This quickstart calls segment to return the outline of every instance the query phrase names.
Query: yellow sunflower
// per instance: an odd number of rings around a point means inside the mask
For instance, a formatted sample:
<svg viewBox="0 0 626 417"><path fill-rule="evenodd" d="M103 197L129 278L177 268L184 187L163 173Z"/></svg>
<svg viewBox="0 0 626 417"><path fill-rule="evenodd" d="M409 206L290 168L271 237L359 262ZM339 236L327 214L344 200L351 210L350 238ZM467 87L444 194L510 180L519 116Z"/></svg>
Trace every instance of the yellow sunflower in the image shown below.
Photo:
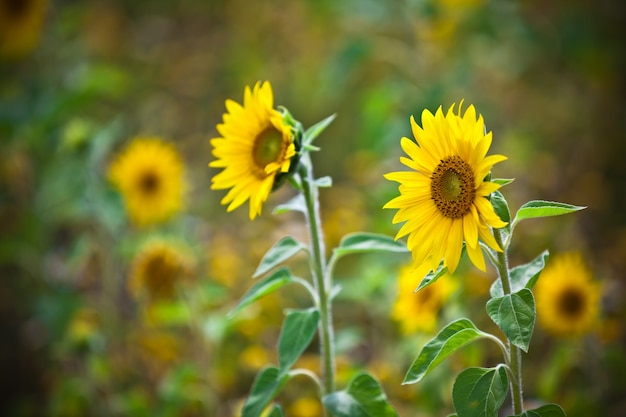
<svg viewBox="0 0 626 417"><path fill-rule="evenodd" d="M226 108L228 112L223 115L223 123L217 125L217 130L222 136L211 140L214 155L217 159L210 163L209 167L224 168L212 178L212 189L230 189L220 204L227 205L228 213L249 200L249 216L251 220L261 213L263 205L273 188L278 175L288 173L292 164L292 158L297 154L290 125L284 121L280 112L273 108L273 94L269 81L262 84L257 83L252 90L245 86L243 106L232 100L226 100Z"/></svg>
<svg viewBox="0 0 626 417"><path fill-rule="evenodd" d="M420 271L406 265L400 272L398 295L392 310L391 316L395 321L399 323L401 330L404 334L412 334L419 331L428 333L432 333L436 328L439 313L441 309L458 287L456 281L448 279L440 279L433 283L423 288L418 292L414 292L416 285L427 272L424 268Z"/></svg>
<svg viewBox="0 0 626 417"><path fill-rule="evenodd" d="M479 237L494 250L501 250L491 233L490 227L500 228L506 225L496 214L488 199L489 195L498 189L499 185L485 180L493 165L508 158L501 155L485 156L492 142L492 132L486 134L482 115L477 118L474 106L470 106L461 117L461 104L457 115L453 112L454 104L450 107L445 115L440 106L435 115L425 109L422 114L422 128L410 117L415 142L404 136L401 141L402 148L410 158L401 157L400 161L413 171L386 173L385 179L399 182L400 195L387 203L384 208L398 209L392 223L406 222L396 235L396 239L409 234L407 244L417 265L430 261L431 268L435 270L442 258L450 273L456 271L464 240L471 261L481 270L485 271L485 260L478 241Z"/></svg>
<svg viewBox="0 0 626 417"><path fill-rule="evenodd" d="M146 137L137 137L128 146L109 166L108 175L113 184L119 189L123 196L126 209L133 223L139 226L145 226L165 221L182 209L184 188L183 169L183 163L180 156L173 145L164 142L156 138Z"/></svg>
<svg viewBox="0 0 626 417"><path fill-rule="evenodd" d="M593 281L591 273L579 253L568 253L554 256L541 274L535 287L536 308L539 323L549 332L560 337L574 337L582 335L592 330L598 319L599 314L600 290L599 285Z"/></svg>
<svg viewBox="0 0 626 417"><path fill-rule="evenodd" d="M0 56L7 58L19 58L30 52L36 45L39 39L44 19L47 4L47 0L0 0Z"/></svg>
<svg viewBox="0 0 626 417"><path fill-rule="evenodd" d="M132 262L128 287L131 294L136 298L145 298L151 301L168 300L175 298L177 286L182 279L189 274L193 266L190 258L184 254L182 250L167 242L156 239L150 241L143 246Z"/></svg>

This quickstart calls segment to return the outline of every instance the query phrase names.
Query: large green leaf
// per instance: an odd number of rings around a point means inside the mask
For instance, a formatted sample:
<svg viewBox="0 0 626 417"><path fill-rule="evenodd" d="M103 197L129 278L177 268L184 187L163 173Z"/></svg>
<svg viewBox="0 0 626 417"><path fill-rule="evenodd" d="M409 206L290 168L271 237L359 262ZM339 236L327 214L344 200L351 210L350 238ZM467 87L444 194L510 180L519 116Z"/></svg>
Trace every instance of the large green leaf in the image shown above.
<svg viewBox="0 0 626 417"><path fill-rule="evenodd" d="M277 368L273 367L266 367L257 374L250 393L245 402L242 411L242 417L260 417L267 405L272 401L289 378L289 374L281 374Z"/></svg>
<svg viewBox="0 0 626 417"><path fill-rule="evenodd" d="M532 289L545 265L546 262L549 256L548 250L544 250L542 253L530 262L522 265L517 266L511 269L509 273L510 276L511 292L516 292L524 288ZM492 297L500 297L504 295L501 280L497 279L491 286L490 293Z"/></svg>
<svg viewBox="0 0 626 417"><path fill-rule="evenodd" d="M403 242L397 241L392 237L386 235L362 232L347 234L341 241L338 247L334 248L333 255L335 258L354 253L379 251L402 252L408 252L408 250Z"/></svg>
<svg viewBox="0 0 626 417"><path fill-rule="evenodd" d="M303 142L304 145L310 145L316 137L324 131L330 124L334 120L336 116L334 113L321 121L308 128L304 133L304 137Z"/></svg>
<svg viewBox="0 0 626 417"><path fill-rule="evenodd" d="M323 399L323 403L326 409L332 413L335 417L397 417L398 414L388 402L385 394L379 384L372 376L364 372L356 375L350 382L347 389L326 395Z"/></svg>
<svg viewBox="0 0 626 417"><path fill-rule="evenodd" d="M294 282L291 272L286 268L280 268L261 281L258 282L254 285L243 295L238 304L233 310L229 312L228 316L231 317L245 307L266 295L271 293L289 283Z"/></svg>
<svg viewBox="0 0 626 417"><path fill-rule="evenodd" d="M319 321L319 312L314 308L304 310L295 310L289 311L284 321L279 338L278 344L279 366L281 373L286 373L296 361L310 343L317 329Z"/></svg>
<svg viewBox="0 0 626 417"><path fill-rule="evenodd" d="M527 352L534 328L536 315L534 298L530 289L523 288L512 294L508 294L501 297L493 298L488 301L486 307L489 316L494 321L503 332L512 344Z"/></svg>
<svg viewBox="0 0 626 417"><path fill-rule="evenodd" d="M267 251L253 275L253 279L261 275L262 275L281 263L290 258L307 247L304 245L288 235L280 240L271 248Z"/></svg>
<svg viewBox="0 0 626 417"><path fill-rule="evenodd" d="M453 388L453 403L458 417L498 417L498 412L506 397L508 390L508 379L506 371L503 365L499 365L494 368L479 368L475 367L469 368L460 373L456 379Z"/></svg>
<svg viewBox="0 0 626 417"><path fill-rule="evenodd" d="M513 416L508 417L567 417L564 411L558 404L547 404L532 410L528 410L520 414Z"/></svg>
<svg viewBox="0 0 626 417"><path fill-rule="evenodd" d="M518 211L512 223L514 225L525 219L537 218L555 216L566 214L581 210L587 208L584 206L577 206L564 203L539 200L533 200L522 205Z"/></svg>
<svg viewBox="0 0 626 417"><path fill-rule="evenodd" d="M433 369L453 353L468 343L489 336L481 331L468 319L463 318L450 323L445 327L432 339L425 345L411 366L404 379L403 384L410 384L418 382Z"/></svg>

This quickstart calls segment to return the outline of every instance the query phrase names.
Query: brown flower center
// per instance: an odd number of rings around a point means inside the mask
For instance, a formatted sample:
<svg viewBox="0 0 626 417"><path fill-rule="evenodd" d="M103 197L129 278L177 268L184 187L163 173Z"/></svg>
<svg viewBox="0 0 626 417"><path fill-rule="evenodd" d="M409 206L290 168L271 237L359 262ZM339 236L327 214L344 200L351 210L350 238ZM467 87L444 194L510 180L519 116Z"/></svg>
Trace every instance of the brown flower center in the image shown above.
<svg viewBox="0 0 626 417"><path fill-rule="evenodd" d="M158 190L160 186L160 178L152 171L146 171L140 176L139 181L139 187L141 191L144 195L150 196L155 194Z"/></svg>
<svg viewBox="0 0 626 417"><path fill-rule="evenodd" d="M442 159L431 176L431 197L434 201L436 206L442 215L446 217L456 219L461 218L469 212L475 198L474 178L474 174L470 165L457 155Z"/></svg>
<svg viewBox="0 0 626 417"><path fill-rule="evenodd" d="M563 291L560 295L557 301L558 311L565 316L569 318L576 318L580 316L584 309L585 305L585 298L581 291L574 288L568 288Z"/></svg>
<svg viewBox="0 0 626 417"><path fill-rule="evenodd" d="M285 151L282 133L273 126L271 125L266 128L256 137L252 151L253 155L253 159L257 168L259 168L258 175L266 176L264 169L269 164L273 162L278 162Z"/></svg>
<svg viewBox="0 0 626 417"><path fill-rule="evenodd" d="M28 0L6 0L0 2L3 3L1 7L6 11L9 16L15 19L21 18L27 11L31 5L32 1Z"/></svg>

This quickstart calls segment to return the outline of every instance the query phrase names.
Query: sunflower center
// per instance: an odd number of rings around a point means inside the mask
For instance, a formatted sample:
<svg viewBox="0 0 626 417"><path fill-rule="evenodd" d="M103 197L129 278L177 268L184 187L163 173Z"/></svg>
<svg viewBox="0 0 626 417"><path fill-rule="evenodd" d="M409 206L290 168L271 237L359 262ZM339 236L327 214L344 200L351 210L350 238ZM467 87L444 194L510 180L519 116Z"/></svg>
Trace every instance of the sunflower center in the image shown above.
<svg viewBox="0 0 626 417"><path fill-rule="evenodd" d="M163 256L155 256L148 261L145 271L146 277L146 283L148 291L154 296L159 297L166 297L171 296L174 290L174 283L177 272L177 267Z"/></svg>
<svg viewBox="0 0 626 417"><path fill-rule="evenodd" d="M558 299L558 307L560 312L564 315L571 318L575 318L579 316L583 310L585 305L585 299L583 294L579 291L575 289L565 289Z"/></svg>
<svg viewBox="0 0 626 417"><path fill-rule="evenodd" d="M150 171L146 171L139 179L139 187L143 194L148 195L152 195L156 193L160 185L160 181L158 177L154 172Z"/></svg>
<svg viewBox="0 0 626 417"><path fill-rule="evenodd" d="M18 18L25 14L30 6L31 0L5 0L4 3L4 7L6 11L10 16L14 18Z"/></svg>
<svg viewBox="0 0 626 417"><path fill-rule="evenodd" d="M273 162L277 162L280 158L284 150L282 133L272 126L270 125L257 136L253 148L253 158L256 165L262 168Z"/></svg>
<svg viewBox="0 0 626 417"><path fill-rule="evenodd" d="M455 155L442 159L431 175L431 197L434 201L437 208L445 217L456 219L462 217L468 213L475 199L474 178L474 174L469 164L464 161L461 157Z"/></svg>

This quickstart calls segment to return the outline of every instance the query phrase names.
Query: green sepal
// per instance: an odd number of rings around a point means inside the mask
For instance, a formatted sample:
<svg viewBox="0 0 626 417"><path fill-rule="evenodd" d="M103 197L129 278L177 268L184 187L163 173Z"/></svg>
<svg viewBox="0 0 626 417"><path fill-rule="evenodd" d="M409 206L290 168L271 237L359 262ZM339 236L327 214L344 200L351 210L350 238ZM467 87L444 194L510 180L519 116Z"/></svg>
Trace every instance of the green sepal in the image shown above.
<svg viewBox="0 0 626 417"><path fill-rule="evenodd" d="M308 128L304 133L304 137L303 140L304 146L308 146L312 144L313 140L326 129L335 118L337 114L332 114L321 121Z"/></svg>
<svg viewBox="0 0 626 417"><path fill-rule="evenodd" d="M315 179L314 183L316 187L323 188L327 188L332 187L332 178L329 176L326 176Z"/></svg>
<svg viewBox="0 0 626 417"><path fill-rule="evenodd" d="M411 384L419 382L431 371L447 358L459 349L469 343L489 336L488 334L481 331L468 319L463 318L450 323L445 327L432 339L424 346L408 371L402 384Z"/></svg>
<svg viewBox="0 0 626 417"><path fill-rule="evenodd" d="M516 292L499 297L490 299L486 305L486 309L489 316L494 322L503 332L512 344L527 352L534 328L536 317L535 303L532 291L526 288L523 288Z"/></svg>
<svg viewBox="0 0 626 417"><path fill-rule="evenodd" d="M566 214L582 210L586 208L585 206L577 206L564 203L540 200L533 200L522 205L519 210L518 210L512 223L513 227L522 220L536 218L555 216Z"/></svg>
<svg viewBox="0 0 626 417"><path fill-rule="evenodd" d="M415 290L416 293L428 285L432 284L447 273L448 273L448 268L444 266L443 259L439 265L436 271L430 271L422 280L418 286Z"/></svg>
<svg viewBox="0 0 626 417"><path fill-rule="evenodd" d="M509 271L510 279L511 292L516 292L524 288L532 289L546 264L549 254L549 250L544 250L543 252L530 262L522 265L516 266ZM501 281L499 278L491 285L490 292L491 297L500 297L504 295Z"/></svg>
<svg viewBox="0 0 626 417"><path fill-rule="evenodd" d="M498 178L494 179L491 179L491 182L495 183L501 186L502 187L507 185L513 182L514 181L514 177L513 179L505 179Z"/></svg>
<svg viewBox="0 0 626 417"><path fill-rule="evenodd" d="M500 191L494 191L490 197L490 201L493 206L496 213L502 221L508 223L503 229L508 233L510 232L511 224L511 217L509 207L507 202L503 195Z"/></svg>
<svg viewBox="0 0 626 417"><path fill-rule="evenodd" d="M261 370L257 375L253 383L251 391L244 404L241 417L259 417L272 400L273 400L291 376L288 374L281 374L278 368L270 366Z"/></svg>
<svg viewBox="0 0 626 417"><path fill-rule="evenodd" d="M567 417L564 411L558 404L546 404L542 406L535 409L529 410L524 411L523 413L508 417Z"/></svg>
<svg viewBox="0 0 626 417"><path fill-rule="evenodd" d="M322 401L326 409L336 417L398 417L397 413L389 403L385 394L377 380L365 371L354 376L345 390L335 392L324 396Z"/></svg>
<svg viewBox="0 0 626 417"><path fill-rule="evenodd" d="M310 343L317 330L320 315L316 307L304 310L292 310L288 312L281 329L278 344L279 368L281 374L287 373Z"/></svg>
<svg viewBox="0 0 626 417"><path fill-rule="evenodd" d="M466 369L459 374L455 381L452 394L454 407L459 417L498 417L498 412L506 397L508 390L508 377L504 365L499 365L494 368L484 368L474 367Z"/></svg>
<svg viewBox="0 0 626 417"><path fill-rule="evenodd" d="M290 236L286 236L281 239L271 248L267 251L253 275L253 278L259 277L269 271L276 266L295 255L299 252L306 249L307 247Z"/></svg>

